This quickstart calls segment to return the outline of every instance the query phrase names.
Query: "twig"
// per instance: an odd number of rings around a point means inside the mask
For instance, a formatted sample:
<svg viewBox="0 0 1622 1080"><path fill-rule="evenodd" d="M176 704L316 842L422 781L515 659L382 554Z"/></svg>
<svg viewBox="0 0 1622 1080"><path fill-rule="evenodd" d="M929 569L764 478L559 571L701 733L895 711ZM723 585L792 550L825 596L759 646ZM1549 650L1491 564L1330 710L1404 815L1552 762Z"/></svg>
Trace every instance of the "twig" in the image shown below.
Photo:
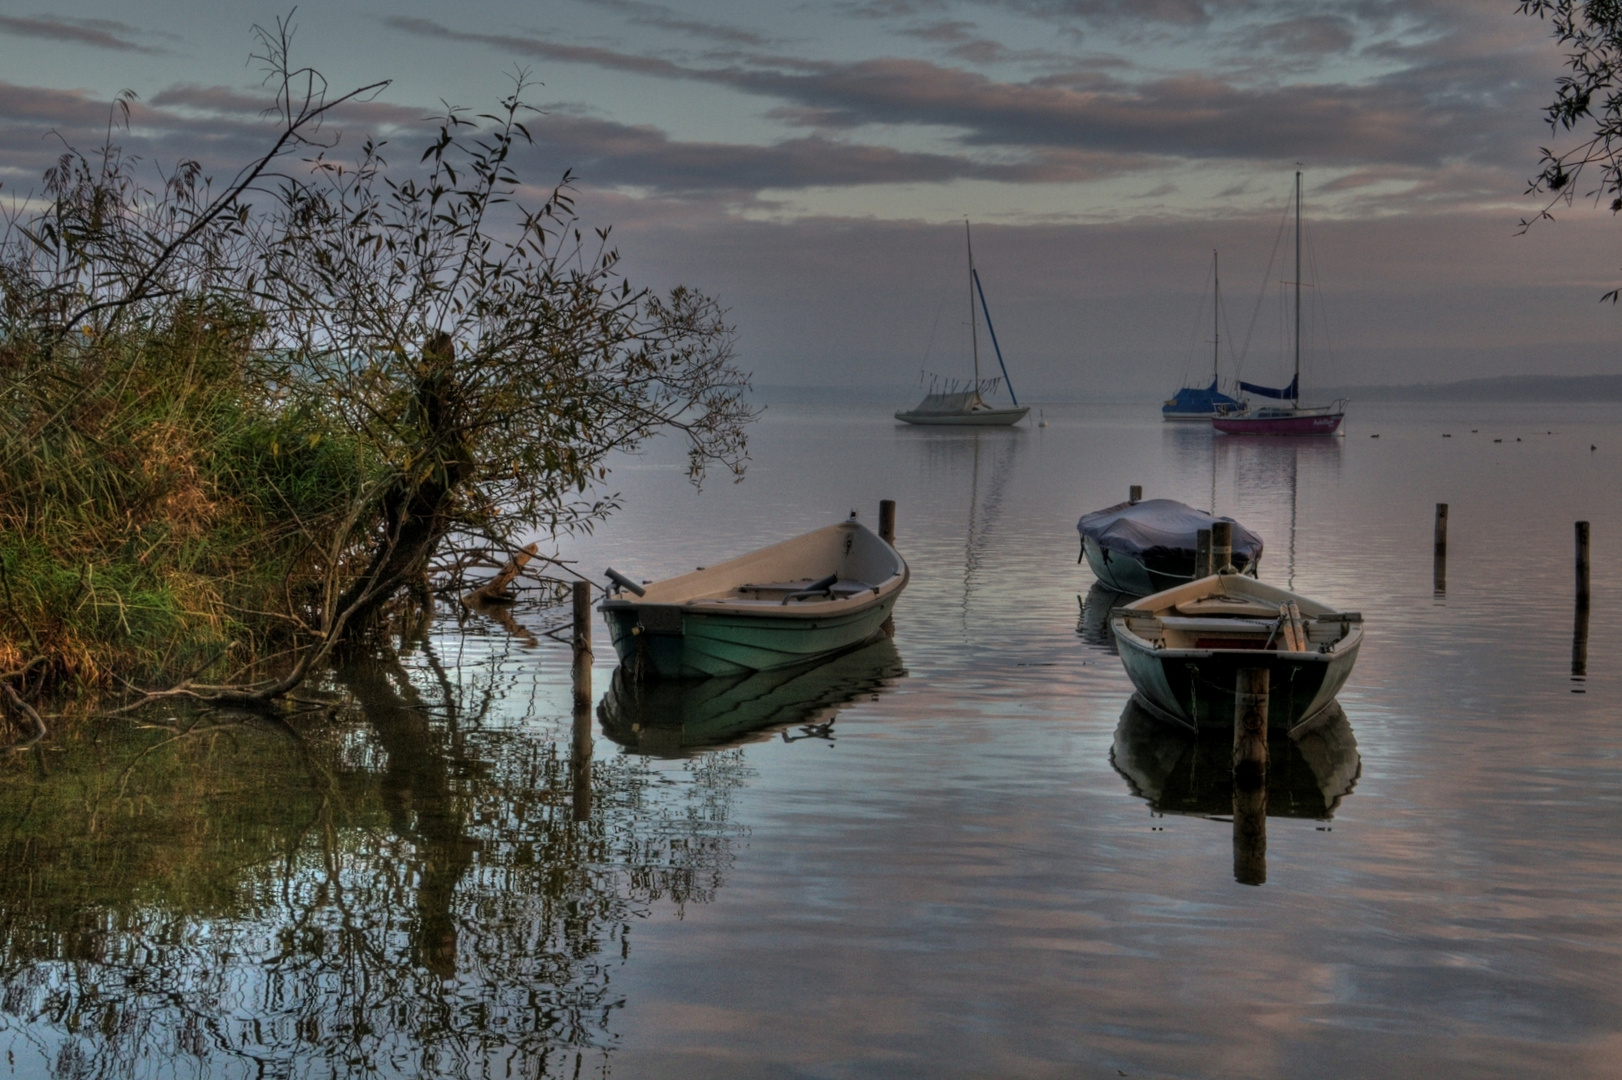
<svg viewBox="0 0 1622 1080"><path fill-rule="evenodd" d="M0 699L4 702L7 712L20 715L33 723L34 733L30 736L0 748L0 753L9 753L24 750L39 742L47 733L46 725L38 712L23 700L7 682L0 682Z"/></svg>

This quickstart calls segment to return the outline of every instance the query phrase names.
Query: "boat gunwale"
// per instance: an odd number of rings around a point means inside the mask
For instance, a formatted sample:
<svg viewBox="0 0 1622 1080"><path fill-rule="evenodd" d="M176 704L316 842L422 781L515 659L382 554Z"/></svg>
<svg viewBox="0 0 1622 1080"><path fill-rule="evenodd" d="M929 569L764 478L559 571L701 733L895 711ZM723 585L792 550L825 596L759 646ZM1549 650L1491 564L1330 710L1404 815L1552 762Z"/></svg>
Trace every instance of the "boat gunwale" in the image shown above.
<svg viewBox="0 0 1622 1080"><path fill-rule="evenodd" d="M826 533L855 530L866 531L894 557L900 569L889 577L848 596L821 600L801 600L794 603L749 601L740 603L737 598L726 596L703 596L686 599L664 600L624 596L624 589L600 602L599 609L606 614L639 614L646 609L664 609L685 615L708 616L739 616L752 619L779 619L793 622L861 614L904 589L910 580L910 567L895 547L857 521L844 521L741 554L699 570L648 583L650 587L671 586L689 579L724 576L739 565Z"/></svg>
<svg viewBox="0 0 1622 1080"><path fill-rule="evenodd" d="M1288 597L1301 608L1322 609L1301 611L1306 618L1324 621L1335 621L1324 617L1344 614L1306 596L1240 574L1212 575L1147 596L1113 609L1109 616L1109 624L1118 642L1123 638L1135 650L1157 657L1194 659L1245 654L1259 657L1258 666L1267 666L1260 658L1287 659L1291 662L1317 662L1326 664L1355 653L1361 644L1364 630L1360 621L1342 620L1347 630L1326 649L1301 650L1236 648L1230 649L1159 647L1133 630L1128 623L1133 618L1159 619L1157 612L1169 608L1175 609L1177 601L1168 601L1169 596L1215 577L1221 586L1231 579L1246 581L1252 586L1259 586L1263 592L1274 591ZM1225 587L1220 592L1231 595Z"/></svg>

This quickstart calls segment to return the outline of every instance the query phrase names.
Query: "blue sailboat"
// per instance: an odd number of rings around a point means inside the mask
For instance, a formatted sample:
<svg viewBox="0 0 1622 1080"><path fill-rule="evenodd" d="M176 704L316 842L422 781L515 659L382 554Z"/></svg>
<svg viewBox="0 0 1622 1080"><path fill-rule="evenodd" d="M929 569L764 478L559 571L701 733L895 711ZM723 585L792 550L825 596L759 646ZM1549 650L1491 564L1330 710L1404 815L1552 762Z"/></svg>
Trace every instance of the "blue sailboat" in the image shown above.
<svg viewBox="0 0 1622 1080"><path fill-rule="evenodd" d="M1213 377L1209 387L1182 387L1173 397L1164 402L1162 410L1163 419L1169 421L1204 421L1231 411L1240 411L1245 407L1244 403L1219 391L1220 287L1218 273L1217 252L1213 250L1213 275L1214 291L1213 314Z"/></svg>

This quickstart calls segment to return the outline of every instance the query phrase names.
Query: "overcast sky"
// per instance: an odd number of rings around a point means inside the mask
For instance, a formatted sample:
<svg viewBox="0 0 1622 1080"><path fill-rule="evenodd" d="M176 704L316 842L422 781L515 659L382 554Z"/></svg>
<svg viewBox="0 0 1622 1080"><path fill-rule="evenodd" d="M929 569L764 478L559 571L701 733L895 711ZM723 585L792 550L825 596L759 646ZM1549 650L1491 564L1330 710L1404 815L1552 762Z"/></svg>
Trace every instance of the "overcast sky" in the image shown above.
<svg viewBox="0 0 1622 1080"><path fill-rule="evenodd" d="M1540 119L1561 64L1546 25L1517 14L1515 0L807 0L791 3L673 0L494 0L470 3L306 4L296 12L295 60L321 68L336 89L393 79L376 102L341 117L347 147L369 132L414 145L414 124L443 101L482 108L495 103L521 68L535 80L537 146L522 168L541 185L572 168L587 222L612 226L633 281L660 286L682 282L719 296L739 327L741 356L760 384L905 386L929 370L968 373L963 218L974 220L976 258L1014 381L1032 400L1167 393L1209 363L1202 304L1213 249L1220 249L1229 326L1239 340L1256 315L1244 375L1265 380L1284 373L1277 295L1286 264L1265 275L1297 163L1304 169L1315 309L1308 386L1440 381L1501 374L1622 372L1622 312L1597 300L1622 278L1622 223L1584 203L1518 237L1516 223L1542 205L1523 194L1540 146L1557 142ZM53 130L82 145L103 137L113 96L127 87L140 97L127 141L156 164L186 155L222 169L266 140L251 28L286 9L229 2L64 0L32 10L25 1L0 6L0 190L26 194L59 148Z"/></svg>

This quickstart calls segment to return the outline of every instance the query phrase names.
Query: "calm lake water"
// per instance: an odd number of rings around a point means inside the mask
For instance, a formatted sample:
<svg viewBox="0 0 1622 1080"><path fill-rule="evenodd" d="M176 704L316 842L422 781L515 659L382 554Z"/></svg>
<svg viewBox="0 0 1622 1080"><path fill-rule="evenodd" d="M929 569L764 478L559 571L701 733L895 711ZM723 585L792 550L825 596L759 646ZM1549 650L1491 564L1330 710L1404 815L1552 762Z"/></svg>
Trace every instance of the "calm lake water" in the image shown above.
<svg viewBox="0 0 1622 1080"><path fill-rule="evenodd" d="M447 618L405 656L343 673L357 706L276 726L227 716L159 716L78 734L0 769L0 1077L317 1076L1001 1077L1622 1076L1622 714L1616 644L1622 625L1622 425L1611 406L1354 406L1344 439L1237 439L1158 422L1151 408L1048 406L1049 427L974 433L899 428L883 406L774 406L758 426L748 480L691 491L669 444L615 472L625 509L566 551L595 576L607 565L645 579L678 572L898 500L898 543L914 573L888 639L797 678L675 691L617 688L601 622L589 785L572 741L567 648L543 636L548 617L519 607L513 627ZM1261 577L1365 615L1366 640L1334 726L1299 745L1275 738L1263 885L1237 882L1226 747L1193 743L1136 713L1077 550L1076 517L1121 500L1130 485L1235 516L1265 538ZM1593 521L1594 592L1585 672L1574 676L1573 520ZM1445 591L1436 589L1430 534L1435 502L1452 504Z"/></svg>

